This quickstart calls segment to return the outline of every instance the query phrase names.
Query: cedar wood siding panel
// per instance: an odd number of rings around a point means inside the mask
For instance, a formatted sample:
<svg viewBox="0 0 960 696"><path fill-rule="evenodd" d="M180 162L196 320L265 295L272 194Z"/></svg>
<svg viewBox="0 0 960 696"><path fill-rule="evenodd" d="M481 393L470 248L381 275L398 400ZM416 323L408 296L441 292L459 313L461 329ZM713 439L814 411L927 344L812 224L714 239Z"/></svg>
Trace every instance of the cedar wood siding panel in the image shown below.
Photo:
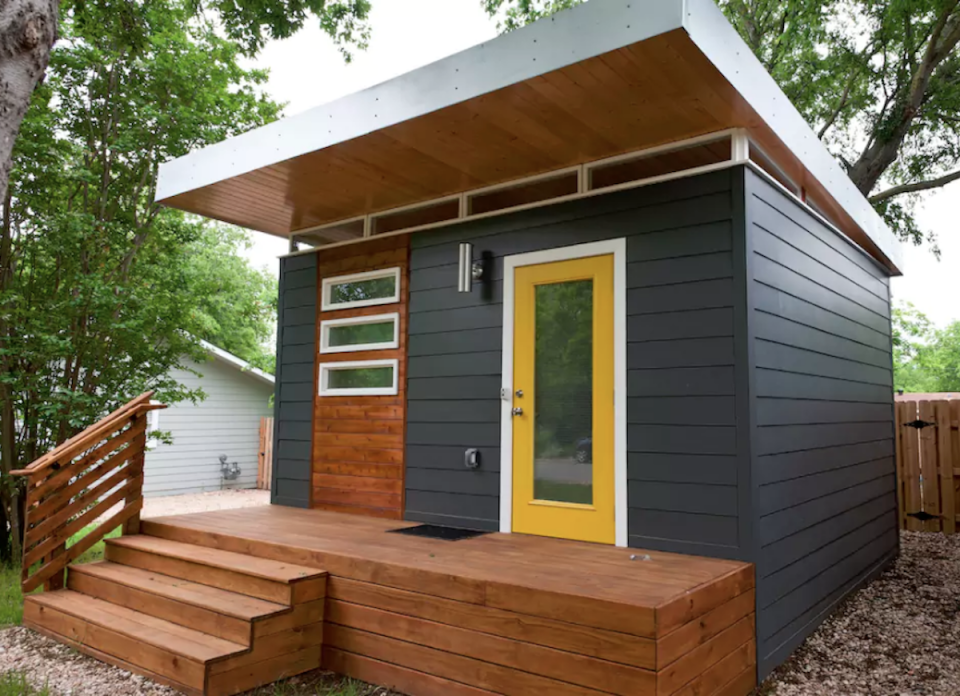
<svg viewBox="0 0 960 696"><path fill-rule="evenodd" d="M844 597L875 575L893 559L898 551L889 284L887 272L763 178L746 170L750 327L754 365L753 481L756 540L758 667L761 679L786 658Z"/></svg>
<svg viewBox="0 0 960 696"><path fill-rule="evenodd" d="M318 283L321 287L325 279L362 272L393 268L400 268L399 302L357 308L323 310L319 292L316 299L321 306L317 324L318 340L323 321L364 316L397 313L399 322L397 348L349 352L316 353L317 374L321 364L383 359L397 359L397 395L315 396L313 430L311 507L318 509L401 520L403 505L405 416L406 340L409 240L406 235L373 240L358 246L351 245L321 250L316 254Z"/></svg>
<svg viewBox="0 0 960 696"><path fill-rule="evenodd" d="M314 389L314 357L317 351L316 340L317 254L305 254L281 259L278 298L277 354L275 403L274 462L271 503L304 508L309 508L312 440L310 431Z"/></svg>
<svg viewBox="0 0 960 696"><path fill-rule="evenodd" d="M749 551L742 543L749 483L739 469L746 430L738 431L736 383L746 372L745 353L734 342L735 304L743 304L743 283L735 283L734 236L742 235L743 223L735 224L736 210L742 215L742 187L733 189L742 174L729 170L414 234L411 242L406 503L405 518L411 520L490 530L499 529L500 401L503 329L503 260L505 256L619 237L627 237L628 538L632 546L743 559ZM487 275L468 295L456 292L458 243L472 241L476 260L484 255ZM463 467L463 450L478 446L482 464L475 472Z"/></svg>

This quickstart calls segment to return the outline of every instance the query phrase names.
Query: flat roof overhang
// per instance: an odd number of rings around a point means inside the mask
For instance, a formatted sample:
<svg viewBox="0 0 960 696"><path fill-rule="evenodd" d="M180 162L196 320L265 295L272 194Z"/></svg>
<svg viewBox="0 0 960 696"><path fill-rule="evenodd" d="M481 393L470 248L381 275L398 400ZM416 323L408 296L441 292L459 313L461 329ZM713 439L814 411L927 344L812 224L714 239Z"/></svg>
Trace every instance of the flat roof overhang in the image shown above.
<svg viewBox="0 0 960 696"><path fill-rule="evenodd" d="M745 128L766 153L851 240L896 274L903 264L899 241L851 181L711 0L594 0L355 94L257 129L161 165L156 199L168 206L283 237L331 223L456 194L730 128Z"/></svg>

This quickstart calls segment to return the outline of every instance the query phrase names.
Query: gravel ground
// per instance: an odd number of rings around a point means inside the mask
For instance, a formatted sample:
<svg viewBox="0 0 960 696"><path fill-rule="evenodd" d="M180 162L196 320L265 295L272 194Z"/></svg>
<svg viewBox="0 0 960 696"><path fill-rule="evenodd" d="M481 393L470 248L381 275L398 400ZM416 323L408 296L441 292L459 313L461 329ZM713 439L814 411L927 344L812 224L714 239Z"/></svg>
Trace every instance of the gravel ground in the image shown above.
<svg viewBox="0 0 960 696"><path fill-rule="evenodd" d="M761 688L760 692L765 696L955 696L960 693L960 534L949 537L932 533L901 532L901 556L893 567L842 605Z"/></svg>
<svg viewBox="0 0 960 696"><path fill-rule="evenodd" d="M757 691L764 696L957 696L960 692L960 536L903 532L901 556L893 568L849 600ZM23 671L36 686L47 685L57 696L166 696L177 692L91 659L21 627L0 631L0 672ZM276 694L293 696L321 694L349 696L380 696L385 690L345 685L332 674L317 672L259 692L263 696ZM196 511L187 500L156 506L167 511L150 511L154 515ZM216 493L217 505L257 498L246 493Z"/></svg>
<svg viewBox="0 0 960 696"><path fill-rule="evenodd" d="M251 507L270 504L270 492L265 490L224 490L204 493L163 497L145 498L143 510L141 516L146 518L220 510Z"/></svg>
<svg viewBox="0 0 960 696"><path fill-rule="evenodd" d="M38 688L46 687L57 696L178 696L181 692L158 684L146 678L105 664L25 628L17 627L0 631L0 674L13 671L26 675L28 682ZM322 670L316 670L270 686L246 692L247 696L392 696L389 690L356 682Z"/></svg>

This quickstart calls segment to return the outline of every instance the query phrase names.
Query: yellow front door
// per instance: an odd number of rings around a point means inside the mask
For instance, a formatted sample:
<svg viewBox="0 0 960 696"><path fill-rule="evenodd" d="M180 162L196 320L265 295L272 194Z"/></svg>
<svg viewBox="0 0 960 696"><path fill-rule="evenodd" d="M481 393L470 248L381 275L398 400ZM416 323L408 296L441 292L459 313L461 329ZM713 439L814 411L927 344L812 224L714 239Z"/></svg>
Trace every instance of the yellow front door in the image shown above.
<svg viewBox="0 0 960 696"><path fill-rule="evenodd" d="M614 260L612 254L519 267L514 270L513 423L513 476L512 527L515 532L613 544L615 539L614 424Z"/></svg>

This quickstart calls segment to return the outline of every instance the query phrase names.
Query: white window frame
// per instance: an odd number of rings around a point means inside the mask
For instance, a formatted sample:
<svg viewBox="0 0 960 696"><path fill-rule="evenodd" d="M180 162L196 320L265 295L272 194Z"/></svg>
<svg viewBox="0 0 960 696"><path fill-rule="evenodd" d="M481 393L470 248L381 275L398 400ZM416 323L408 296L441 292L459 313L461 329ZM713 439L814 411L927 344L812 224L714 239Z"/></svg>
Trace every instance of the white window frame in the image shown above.
<svg viewBox="0 0 960 696"><path fill-rule="evenodd" d="M396 303L400 300L400 267L393 267L384 269L327 278L322 280L322 311L333 311ZM395 290L393 295L388 297L339 303L332 303L331 298L331 290L334 285L384 278L393 277L395 281Z"/></svg>
<svg viewBox="0 0 960 696"><path fill-rule="evenodd" d="M155 431L159 431L160 417L160 413L161 409L154 409L146 413L147 420L146 431L148 438L146 444L146 449L153 450L159 445L159 440L155 437L149 437L150 433ZM159 405L161 401L151 400L150 405Z"/></svg>
<svg viewBox="0 0 960 696"><path fill-rule="evenodd" d="M398 379L399 361L395 359L382 359L380 360L354 361L337 361L320 363L318 391L320 397L331 396L385 395L398 395ZM392 386L388 387L353 388L332 388L328 386L330 371L363 368L375 368L377 367L391 367L393 371L393 377Z"/></svg>
<svg viewBox="0 0 960 696"><path fill-rule="evenodd" d="M391 349L399 348L399 313L389 313L327 320L321 321L320 340L320 353L336 353ZM330 329L338 327L385 323L389 321L393 322L393 336L391 340L384 342L334 346L330 346Z"/></svg>

